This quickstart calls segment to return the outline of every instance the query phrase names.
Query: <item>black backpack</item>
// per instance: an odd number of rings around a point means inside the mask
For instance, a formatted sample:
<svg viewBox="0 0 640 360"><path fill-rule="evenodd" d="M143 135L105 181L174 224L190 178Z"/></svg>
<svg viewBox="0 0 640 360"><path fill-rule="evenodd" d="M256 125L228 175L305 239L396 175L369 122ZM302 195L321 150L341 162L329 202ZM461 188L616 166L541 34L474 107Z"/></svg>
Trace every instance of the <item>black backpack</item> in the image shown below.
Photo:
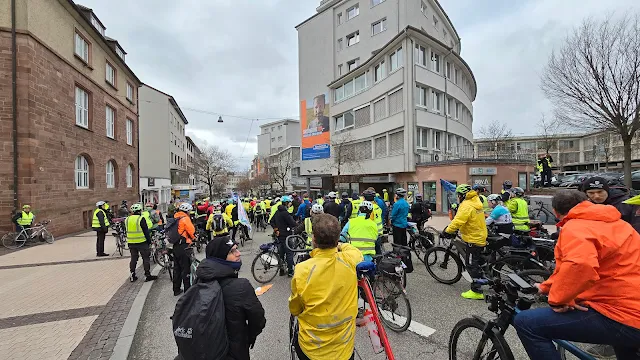
<svg viewBox="0 0 640 360"><path fill-rule="evenodd" d="M213 216L211 229L215 231L216 232L220 232L224 230L226 228L225 223L225 221L222 214L214 214Z"/></svg>
<svg viewBox="0 0 640 360"><path fill-rule="evenodd" d="M178 225L181 219L167 218L167 223L164 229L167 241L172 244L177 244L181 242L182 236L178 231Z"/></svg>
<svg viewBox="0 0 640 360"><path fill-rule="evenodd" d="M188 291L177 301L172 319L173 332L179 353L184 360L194 360L225 359L228 352L229 345L225 320L225 308L221 284L217 280L208 282L199 282L190 287Z"/></svg>

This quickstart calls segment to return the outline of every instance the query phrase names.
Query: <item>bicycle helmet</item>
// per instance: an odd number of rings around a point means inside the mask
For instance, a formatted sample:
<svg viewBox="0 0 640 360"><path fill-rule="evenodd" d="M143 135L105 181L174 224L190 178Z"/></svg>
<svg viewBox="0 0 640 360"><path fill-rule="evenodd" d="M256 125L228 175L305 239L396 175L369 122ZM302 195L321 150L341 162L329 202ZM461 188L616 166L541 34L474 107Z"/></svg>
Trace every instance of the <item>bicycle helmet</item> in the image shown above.
<svg viewBox="0 0 640 360"><path fill-rule="evenodd" d="M421 200L422 198L422 194L420 193L416 193L415 196L416 199L420 199Z"/></svg>
<svg viewBox="0 0 640 360"><path fill-rule="evenodd" d="M524 194L524 190L522 188L518 187L515 187L512 189L514 194L517 196L523 196Z"/></svg>
<svg viewBox="0 0 640 360"><path fill-rule="evenodd" d="M186 212L188 212L192 210L193 208L191 204L187 203L184 203L180 204L178 209L181 211ZM132 212L133 210L133 204L132 206Z"/></svg>
<svg viewBox="0 0 640 360"><path fill-rule="evenodd" d="M336 199L337 197L337 196L336 192L330 192L328 195L329 198L332 199Z"/></svg>
<svg viewBox="0 0 640 360"><path fill-rule="evenodd" d="M502 196L499 194L492 194L487 197L487 198L488 201L492 201L497 202L502 200Z"/></svg>
<svg viewBox="0 0 640 360"><path fill-rule="evenodd" d="M359 207L359 211L363 213L371 213L373 210L373 205L370 201L364 200L366 201L362 201Z"/></svg>
<svg viewBox="0 0 640 360"><path fill-rule="evenodd" d="M132 204L130 209L133 213L134 212L142 211L142 204L138 203L133 203L135 204Z"/></svg>
<svg viewBox="0 0 640 360"><path fill-rule="evenodd" d="M472 188L474 191L483 192L487 191L485 186L478 184L474 184Z"/></svg>
<svg viewBox="0 0 640 360"><path fill-rule="evenodd" d="M290 197L286 195L285 195L279 200L283 203L287 203L292 201Z"/></svg>
<svg viewBox="0 0 640 360"><path fill-rule="evenodd" d="M464 196L472 190L472 187L467 184L461 184L457 186L456 191L457 194L460 195Z"/></svg>
<svg viewBox="0 0 640 360"><path fill-rule="evenodd" d="M362 195L363 195L364 199L369 202L372 201L374 201L375 195L375 194L373 191L369 190L365 190Z"/></svg>
<svg viewBox="0 0 640 360"><path fill-rule="evenodd" d="M30 209L31 208L30 205L26 204L21 208L26 209Z"/></svg>
<svg viewBox="0 0 640 360"><path fill-rule="evenodd" d="M403 188L399 188L395 190L395 194L401 197L404 197L407 193L407 191Z"/></svg>
<svg viewBox="0 0 640 360"><path fill-rule="evenodd" d="M503 182L503 186L506 188L509 188L513 186L513 184L511 180L506 180Z"/></svg>
<svg viewBox="0 0 640 360"><path fill-rule="evenodd" d="M97 202L96 203L96 207L99 207L104 205L106 203L103 201L99 201Z"/></svg>
<svg viewBox="0 0 640 360"><path fill-rule="evenodd" d="M275 203L281 202L281 199L278 197L277 197L272 201Z"/></svg>
<svg viewBox="0 0 640 360"><path fill-rule="evenodd" d="M347 192L343 192L341 195L341 196L343 199L347 199L349 196Z"/></svg>
<svg viewBox="0 0 640 360"><path fill-rule="evenodd" d="M324 213L324 210L322 205L318 204L314 204L311 209L311 213L314 214L320 214Z"/></svg>

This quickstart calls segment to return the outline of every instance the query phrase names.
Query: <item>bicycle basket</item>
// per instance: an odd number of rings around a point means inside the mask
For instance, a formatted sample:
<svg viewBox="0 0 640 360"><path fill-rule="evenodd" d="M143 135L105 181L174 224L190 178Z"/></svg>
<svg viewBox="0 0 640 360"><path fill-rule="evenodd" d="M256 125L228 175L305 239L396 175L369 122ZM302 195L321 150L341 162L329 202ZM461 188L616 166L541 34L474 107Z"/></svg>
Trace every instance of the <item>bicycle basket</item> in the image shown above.
<svg viewBox="0 0 640 360"><path fill-rule="evenodd" d="M259 246L260 251L263 252L267 252L271 250L274 245L274 243L272 242L270 243L266 243Z"/></svg>
<svg viewBox="0 0 640 360"><path fill-rule="evenodd" d="M402 274L402 263L401 259L393 257L385 257L380 260L377 265L377 269L385 275L393 277L397 277L400 278Z"/></svg>

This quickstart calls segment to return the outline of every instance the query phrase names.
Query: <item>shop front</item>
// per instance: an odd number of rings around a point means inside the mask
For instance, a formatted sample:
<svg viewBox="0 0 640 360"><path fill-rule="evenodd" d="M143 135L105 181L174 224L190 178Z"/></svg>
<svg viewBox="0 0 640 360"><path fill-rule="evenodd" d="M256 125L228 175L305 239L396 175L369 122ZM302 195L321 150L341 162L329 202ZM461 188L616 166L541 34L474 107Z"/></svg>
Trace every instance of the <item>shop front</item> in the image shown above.
<svg viewBox="0 0 640 360"><path fill-rule="evenodd" d="M376 193L380 193L381 197L385 188L391 195L395 189L394 185L396 180L395 174L386 174L384 175L377 175L365 176L361 177L359 184L359 193L371 187L375 189Z"/></svg>

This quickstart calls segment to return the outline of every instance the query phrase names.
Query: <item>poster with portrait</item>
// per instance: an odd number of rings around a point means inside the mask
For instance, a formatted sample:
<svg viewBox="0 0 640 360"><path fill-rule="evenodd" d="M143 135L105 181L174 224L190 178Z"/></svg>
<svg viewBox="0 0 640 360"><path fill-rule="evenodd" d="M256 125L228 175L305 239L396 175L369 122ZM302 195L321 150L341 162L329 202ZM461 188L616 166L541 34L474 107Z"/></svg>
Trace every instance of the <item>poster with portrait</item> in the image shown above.
<svg viewBox="0 0 640 360"><path fill-rule="evenodd" d="M330 133L328 94L320 94L311 99L301 101L300 110L301 127L302 135L302 160L312 160L330 158Z"/></svg>

